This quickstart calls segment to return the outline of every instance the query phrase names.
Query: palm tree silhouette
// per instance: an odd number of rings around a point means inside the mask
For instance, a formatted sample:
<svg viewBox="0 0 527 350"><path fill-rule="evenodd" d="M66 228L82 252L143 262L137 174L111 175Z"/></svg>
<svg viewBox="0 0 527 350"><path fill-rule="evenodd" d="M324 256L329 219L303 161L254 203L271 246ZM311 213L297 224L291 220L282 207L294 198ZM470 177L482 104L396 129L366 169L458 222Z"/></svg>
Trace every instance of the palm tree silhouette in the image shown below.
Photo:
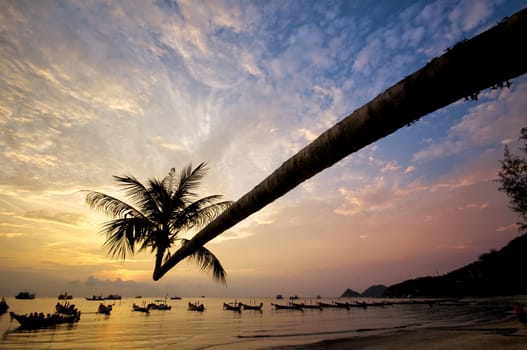
<svg viewBox="0 0 527 350"><path fill-rule="evenodd" d="M126 196L134 203L130 204L119 199L97 191L89 191L86 195L86 202L91 208L102 211L113 219L104 224L101 231L106 234L105 246L110 256L120 258L124 261L127 256L149 249L156 254L154 276L165 261L171 257L170 248L174 246L185 246L189 240L180 236L184 233L194 229L199 229L213 220L222 212L231 205L231 201L219 201L221 195L211 195L196 200L197 195L193 192L199 185L207 170L205 163L201 163L193 170L191 164L183 168L178 177L174 167L163 180L152 178L144 185L132 176L114 176L117 183L124 191ZM215 280L225 283L226 279L226 272L217 257L203 246L188 256L193 260L204 270L211 271Z"/></svg>

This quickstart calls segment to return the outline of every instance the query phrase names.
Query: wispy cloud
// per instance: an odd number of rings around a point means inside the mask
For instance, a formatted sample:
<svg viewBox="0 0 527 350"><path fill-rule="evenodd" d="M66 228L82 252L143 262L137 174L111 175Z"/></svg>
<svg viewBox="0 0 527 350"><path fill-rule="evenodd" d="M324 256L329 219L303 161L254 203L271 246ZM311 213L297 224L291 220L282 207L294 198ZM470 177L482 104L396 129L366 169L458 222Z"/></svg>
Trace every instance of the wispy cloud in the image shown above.
<svg viewBox="0 0 527 350"><path fill-rule="evenodd" d="M448 130L446 137L433 140L430 145L414 154L413 160L417 162L430 161L437 158L446 157L462 153L474 148L491 148L500 145L504 139L516 138L525 118L519 110L527 108L527 101L523 98L527 92L527 86L521 78L516 85L512 90L500 90L484 92L481 97L484 101L469 109L468 113ZM506 129L501 125L507 125Z"/></svg>
<svg viewBox="0 0 527 350"><path fill-rule="evenodd" d="M39 210L35 211L26 212L23 216L23 218L40 221L44 221L69 225L78 225L86 220L84 216L78 213L58 212L49 211L43 210Z"/></svg>

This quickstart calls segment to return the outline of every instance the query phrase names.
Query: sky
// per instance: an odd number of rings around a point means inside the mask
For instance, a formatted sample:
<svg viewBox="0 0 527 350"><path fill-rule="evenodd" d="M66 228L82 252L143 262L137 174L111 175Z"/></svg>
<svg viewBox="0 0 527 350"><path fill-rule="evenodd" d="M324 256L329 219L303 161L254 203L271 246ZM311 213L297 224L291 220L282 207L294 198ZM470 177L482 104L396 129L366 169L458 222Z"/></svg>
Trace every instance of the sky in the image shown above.
<svg viewBox="0 0 527 350"><path fill-rule="evenodd" d="M505 144L516 154L520 129L527 126L527 76L515 77L510 88L481 91L478 101L458 101L341 160L206 244L227 270L227 285L219 284L192 263L180 263L158 282L152 280L154 256L145 252L121 261L108 257L100 229L108 218L86 206L83 190L101 191L126 200L115 184L113 175L133 175L141 181L165 177L170 169L207 162L209 168L198 192L203 196L219 193L226 200L238 200L286 160L334 124L459 41L474 36L526 6L527 0L348 1L177 1L169 0L147 1L17 1L4 0L0 2L0 275L0 295L12 296L25 289L40 296L54 296L65 291L78 297L96 294L207 296L341 295L348 287L359 292L375 284L391 285L414 277L442 275L476 260L487 251L501 248L518 235L516 224L519 218L509 209L507 196L498 190L498 172Z"/></svg>

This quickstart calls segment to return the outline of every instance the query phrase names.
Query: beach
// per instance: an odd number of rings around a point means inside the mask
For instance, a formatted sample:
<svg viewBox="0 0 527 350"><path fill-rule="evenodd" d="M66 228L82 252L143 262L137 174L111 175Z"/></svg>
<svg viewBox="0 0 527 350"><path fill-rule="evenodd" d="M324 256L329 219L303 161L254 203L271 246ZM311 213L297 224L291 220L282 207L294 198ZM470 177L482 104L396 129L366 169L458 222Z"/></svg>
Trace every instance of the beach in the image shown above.
<svg viewBox="0 0 527 350"><path fill-rule="evenodd" d="M527 329L516 319L503 322L478 326L473 326L449 328L438 328L401 331L397 333L388 335L348 338L327 340L311 344L273 347L268 350L353 350L357 349L366 350L405 350L412 349L445 350L457 349L472 350L494 350L498 349L515 350L522 350L527 349Z"/></svg>

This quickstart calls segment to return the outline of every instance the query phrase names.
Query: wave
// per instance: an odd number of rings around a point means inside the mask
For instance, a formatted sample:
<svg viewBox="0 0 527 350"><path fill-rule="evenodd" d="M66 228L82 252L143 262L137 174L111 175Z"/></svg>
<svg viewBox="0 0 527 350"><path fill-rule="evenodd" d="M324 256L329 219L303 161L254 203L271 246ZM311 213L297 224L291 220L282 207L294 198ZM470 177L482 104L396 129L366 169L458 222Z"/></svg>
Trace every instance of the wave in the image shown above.
<svg viewBox="0 0 527 350"><path fill-rule="evenodd" d="M288 333L287 334L281 333L259 334L245 335L239 335L235 338L244 339L250 339L273 338L300 337L311 336L333 335L342 334L346 334L361 333L361 335L364 333L389 333L403 329L410 329L414 327L418 327L422 325L421 323L413 323L415 324L410 324L392 327L378 328L363 328L343 330L333 331L310 332L306 332Z"/></svg>

